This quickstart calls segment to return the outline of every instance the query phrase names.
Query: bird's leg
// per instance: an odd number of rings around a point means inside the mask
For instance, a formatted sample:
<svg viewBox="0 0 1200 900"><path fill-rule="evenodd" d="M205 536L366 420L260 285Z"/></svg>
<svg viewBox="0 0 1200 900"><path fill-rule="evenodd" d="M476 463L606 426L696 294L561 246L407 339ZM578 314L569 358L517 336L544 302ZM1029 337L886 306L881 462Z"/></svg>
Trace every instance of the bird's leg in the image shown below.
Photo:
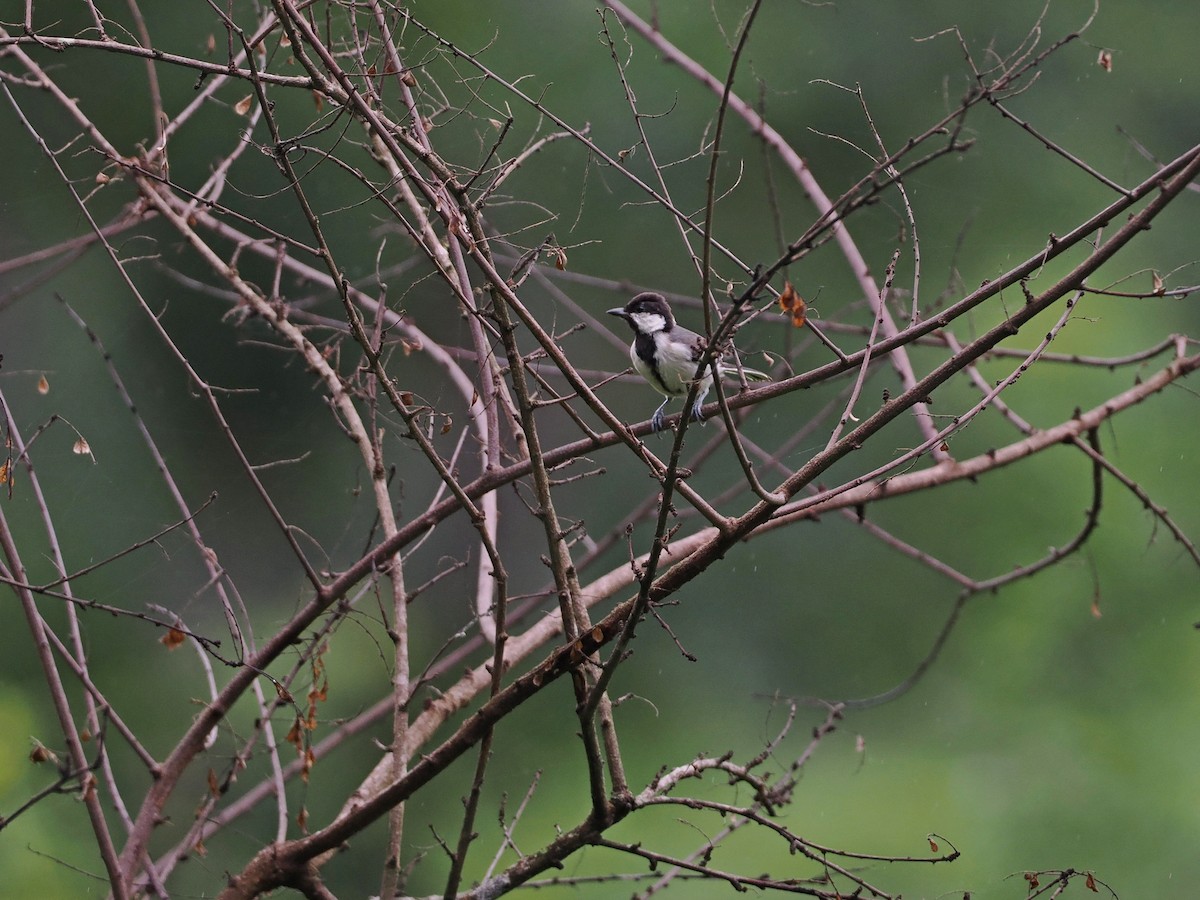
<svg viewBox="0 0 1200 900"><path fill-rule="evenodd" d="M696 422L701 424L705 421L701 411L703 403L703 396L699 396L694 402L691 411L691 419Z"/></svg>
<svg viewBox="0 0 1200 900"><path fill-rule="evenodd" d="M657 432L662 431L665 425L664 409L669 402L670 397L666 397L661 405L657 409L651 418L651 422L652 432Z"/></svg>

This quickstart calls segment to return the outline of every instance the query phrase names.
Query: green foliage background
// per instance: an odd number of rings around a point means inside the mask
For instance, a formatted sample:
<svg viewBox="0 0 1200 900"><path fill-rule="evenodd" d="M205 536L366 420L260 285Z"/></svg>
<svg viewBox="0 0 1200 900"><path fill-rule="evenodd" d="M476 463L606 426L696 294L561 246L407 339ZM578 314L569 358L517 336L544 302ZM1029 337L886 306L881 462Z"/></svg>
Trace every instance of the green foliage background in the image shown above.
<svg viewBox="0 0 1200 900"><path fill-rule="evenodd" d="M821 844L886 854L922 856L934 831L964 854L949 867L894 866L873 878L912 897L1023 897L1025 869L1090 868L1123 897L1191 897L1200 874L1198 603L1196 567L1136 499L1108 480L1100 527L1086 551L1047 573L971 602L939 662L916 688L892 704L850 715L807 767L787 825ZM958 591L836 516L743 545L684 593L667 617L697 663L686 662L660 630L645 626L614 692L635 694L618 716L634 786L699 752L752 756L783 721L778 696L849 698L877 694L905 678L928 650ZM219 433L102 256L94 251L63 275L0 310L0 384L26 436L56 412L89 439L97 464L71 454L72 432L55 426L37 460L72 566L102 559L176 518L94 350L51 295L58 290L102 337L193 504L221 490L203 526L257 617L261 637L305 596L277 533L240 477ZM1030 30L1041 4L843 3L768 2L756 24L736 89L764 103L767 118L797 146L828 193L837 194L869 167L851 142L875 152L856 97L834 85L858 86L890 150L952 108L969 83L953 25L974 51L1010 52ZM1122 185L1139 182L1151 168L1118 127L1164 161L1197 141L1194 2L1104 3L1087 35L1048 60L1037 82L1010 105L1037 128ZM147 265L142 274L181 347L211 383L260 391L227 399L233 426L256 460L310 455L299 472L266 476L282 510L329 550L331 569L357 556L372 516L353 490L364 478L302 371L221 319L226 305ZM925 299L960 279L968 288L999 274L1113 199L1111 193L988 109L967 118L977 146L920 171L906 183L918 218ZM418 18L510 79L531 75L522 86L615 153L637 141L593 3L413 3ZM971 575L985 577L1035 559L1076 532L1089 499L1090 469L1066 446L1007 472L869 508L870 518ZM507 188L522 203L496 209L496 221L531 244L549 229L570 249L570 270L686 294L699 286L666 215L566 140L544 150ZM501 728L489 804L520 795L545 760L537 807L520 826L530 848L585 813L581 759L565 688L541 698ZM203 689L193 657L165 653L149 626L88 614L96 672L157 754L166 752ZM1119 417L1102 436L1107 452L1194 537L1200 534L1196 389L1184 383ZM14 897L99 896L104 888L75 870L99 870L78 803L54 797L0 832L1 892ZM56 727L15 601L0 599L0 815L7 814L50 777L27 761L30 735L56 747ZM0 103L0 247L7 259L87 230L85 223L7 103ZM696 155L716 102L632 35L618 44L661 161ZM1195 300L1087 298L1053 350L1097 355L1130 354L1174 332L1197 334ZM221 627L216 614L188 598L205 577L179 535L91 575L87 596L138 609L155 602L185 611L193 627ZM126 153L150 131L140 62L100 53L43 58ZM753 264L777 256L760 149L736 121L725 134L725 182L743 181L717 208L717 236ZM1197 197L1184 198L1106 274L1144 292L1154 268L1174 286L1196 282ZM1049 426L1132 383L1132 370L1078 372L1042 363L1005 396L1032 423ZM655 4L662 32L721 77L742 6L724 2ZM349 715L386 680L386 653L367 622L343 631L327 661L337 714ZM852 278L829 248L789 273L824 321L859 321ZM318 766L302 797L315 822L324 822L379 754L363 741ZM155 41L186 54L202 54L204 4L143 2ZM214 109L172 151L172 174L200 172L228 147L233 111ZM610 450L603 491L586 482L572 496L598 533L628 513L622 477L643 479ZM431 280L391 285L430 334L463 343L463 326ZM876 273L898 245L903 209L885 203L851 222ZM763 406L747 427L768 439L793 430L833 395L816 390ZM265 155L236 187L246 208L299 221ZM179 896L212 896L246 853L217 846L185 867ZM473 575L447 581L415 642L427 654L461 618ZM329 213L332 237L351 276L371 275L377 246L355 217ZM364 896L378 882L369 853L383 832L364 836L329 872L343 896ZM413 804L412 821L451 829L470 773L464 768ZM0 500L23 540L34 581L51 577L27 489ZM702 208L706 156L667 170L680 208ZM810 205L774 165L785 234L796 234L813 217ZM1014 438L996 419L981 419L951 446L960 458ZM13 90L53 146L74 136L43 97ZM328 166L308 185L327 212L359 199ZM618 369L624 360L588 331L567 344L581 364ZM1051 39L1081 24L1090 4L1053 2L1042 26ZM167 266L201 275L177 246L129 237L122 253L161 253ZM651 411L645 388L617 388L609 401L633 422ZM774 847L734 844L743 871L779 869ZM686 852L703 838L660 812L658 839ZM581 854L563 874L602 873L623 862L599 850ZM434 487L417 469L402 472L404 502L418 510ZM780 351L789 338L779 326L743 332L748 349ZM185 71L164 77L168 108L187 102L196 76ZM540 897L619 896L633 892L612 884L590 889L546 888ZM485 126L473 119L450 122L467 158ZM567 285L594 312L616 304L608 291ZM414 386L432 383L432 370L415 354L400 372ZM449 521L436 534L448 549L471 541L468 527ZM971 395L955 388L934 399L941 413L959 411ZM414 875L413 893L437 891L436 863ZM822 714L807 709L787 749L794 752ZM202 774L173 812L184 823L203 788ZM481 828L480 867L497 841L492 816ZM533 590L545 579L535 558L517 575ZM680 896L726 897L729 888L691 885ZM882 369L868 385L870 398L897 387ZM271 834L266 811L240 825L248 833ZM911 435L897 428L873 454L904 446ZM24 3L0 2L0 20L20 21ZM636 816L620 832L630 842L646 832ZM29 273L0 273L0 295ZM643 178L649 170L640 149L627 162ZM620 564L623 549L598 562L593 574ZM1096 65L1100 48L1113 51L1112 73ZM394 238L385 250L393 263L408 251ZM1011 364L992 361L984 373L1000 379ZM865 465L855 456L828 478ZM822 446L819 433L792 462ZM908 258L896 283L912 285ZM537 532L520 521L512 540ZM1010 343L1030 347L1038 329Z"/></svg>

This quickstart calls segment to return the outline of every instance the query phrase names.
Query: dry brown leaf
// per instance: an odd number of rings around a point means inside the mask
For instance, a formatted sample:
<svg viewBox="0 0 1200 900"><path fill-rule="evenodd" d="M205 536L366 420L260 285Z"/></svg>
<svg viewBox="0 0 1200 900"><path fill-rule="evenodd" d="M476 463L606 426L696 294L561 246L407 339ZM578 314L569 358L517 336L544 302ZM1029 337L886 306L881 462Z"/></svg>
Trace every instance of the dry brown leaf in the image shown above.
<svg viewBox="0 0 1200 900"><path fill-rule="evenodd" d="M328 692L328 679L325 679L319 688L315 688L311 690L308 696L309 703L316 702L322 702L327 700Z"/></svg>
<svg viewBox="0 0 1200 900"><path fill-rule="evenodd" d="M794 327L802 327L806 321L806 312L807 306L804 300L795 290L790 282L786 282L784 288L779 298L779 304L783 313L790 316Z"/></svg>

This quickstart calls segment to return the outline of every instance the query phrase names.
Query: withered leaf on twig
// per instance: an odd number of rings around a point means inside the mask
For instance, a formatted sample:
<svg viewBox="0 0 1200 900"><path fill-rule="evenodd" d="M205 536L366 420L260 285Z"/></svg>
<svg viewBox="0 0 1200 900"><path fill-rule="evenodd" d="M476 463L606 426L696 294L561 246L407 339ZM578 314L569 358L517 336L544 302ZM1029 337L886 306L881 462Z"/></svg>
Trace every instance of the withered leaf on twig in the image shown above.
<svg viewBox="0 0 1200 900"><path fill-rule="evenodd" d="M790 282L786 282L782 293L779 298L779 304L783 313L790 316L794 327L802 327L806 321L806 312L807 306L805 301L795 290Z"/></svg>

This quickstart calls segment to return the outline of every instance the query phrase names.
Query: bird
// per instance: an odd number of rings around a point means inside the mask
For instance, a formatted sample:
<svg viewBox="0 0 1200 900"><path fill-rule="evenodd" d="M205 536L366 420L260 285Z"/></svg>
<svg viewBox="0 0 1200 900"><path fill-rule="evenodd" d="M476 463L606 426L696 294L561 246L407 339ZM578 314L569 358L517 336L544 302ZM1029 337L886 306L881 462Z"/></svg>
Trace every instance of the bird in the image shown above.
<svg viewBox="0 0 1200 900"><path fill-rule="evenodd" d="M634 332L634 339L630 347L630 358L634 368L651 386L666 397L651 418L651 430L656 433L664 428L664 410L672 397L686 396L697 377L697 367L707 345L704 337L677 324L667 301L662 295L654 292L642 292L633 297L625 306L607 310L607 314L623 318ZM707 365L699 377L699 385L691 411L692 420L703 423L701 408L713 381L712 369ZM718 359L716 368L722 377L743 376L750 381L770 381L770 376L758 370L721 364Z"/></svg>

